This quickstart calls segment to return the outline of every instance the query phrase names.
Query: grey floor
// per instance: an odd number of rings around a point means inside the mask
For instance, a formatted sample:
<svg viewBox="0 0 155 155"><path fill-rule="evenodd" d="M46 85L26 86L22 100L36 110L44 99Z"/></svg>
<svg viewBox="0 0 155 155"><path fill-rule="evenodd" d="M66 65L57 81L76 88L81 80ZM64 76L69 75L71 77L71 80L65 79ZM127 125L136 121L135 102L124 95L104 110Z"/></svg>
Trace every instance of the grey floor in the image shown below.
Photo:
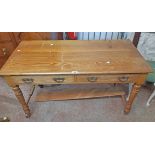
<svg viewBox="0 0 155 155"><path fill-rule="evenodd" d="M15 122L50 122L48 121L57 122L132 122L130 121L137 122L137 121L150 122L155 121L155 99L152 100L152 104L148 107L146 107L146 102L153 88L148 86L142 87L138 95L135 100L131 111L128 115L124 115L123 111L124 107L120 97L107 97L96 99L73 100L63 101L58 101L38 102L34 102L35 95L42 88L37 87L34 94L31 99L29 104L32 114L31 118L26 118L20 105L17 100L12 91L6 83L1 77L0 80L0 118L5 116L9 117L10 121ZM24 93L26 99L30 88L29 86L22 85L21 88ZM56 90L60 89L65 89L69 87L75 87L68 85L64 86L62 85L60 86L50 87L50 89ZM122 88L127 92L127 85L122 86Z"/></svg>

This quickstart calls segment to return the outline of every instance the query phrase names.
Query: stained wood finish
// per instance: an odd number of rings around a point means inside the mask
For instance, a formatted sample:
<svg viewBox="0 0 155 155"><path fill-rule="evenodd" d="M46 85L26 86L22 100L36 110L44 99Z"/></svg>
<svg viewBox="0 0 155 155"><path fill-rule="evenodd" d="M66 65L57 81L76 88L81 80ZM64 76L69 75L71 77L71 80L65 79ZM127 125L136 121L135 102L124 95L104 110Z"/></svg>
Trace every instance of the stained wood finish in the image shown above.
<svg viewBox="0 0 155 155"><path fill-rule="evenodd" d="M1 32L0 35L0 41L2 42L11 41L10 34L7 32Z"/></svg>
<svg viewBox="0 0 155 155"><path fill-rule="evenodd" d="M143 82L145 78L145 74L124 74L126 75L122 74L109 74L97 75L93 74L89 75L90 74L86 75L75 75L76 79L77 84L78 83L82 83L80 84L85 83L131 83L135 82L140 83L138 82Z"/></svg>
<svg viewBox="0 0 155 155"><path fill-rule="evenodd" d="M86 74L88 75L74 75L70 74L72 75L38 75L16 76L10 76L10 78L15 82L13 83L20 84L26 83L39 84L74 84L78 84L95 83L132 83L134 82L139 83L143 83L143 82L145 79L145 74L124 74L126 75L119 74L111 75L113 74L105 75L107 74L102 75L90 74L92 75Z"/></svg>
<svg viewBox="0 0 155 155"><path fill-rule="evenodd" d="M2 42L4 43L0 43L0 54L1 58L2 56L6 57L4 56L9 56L15 48L15 46L10 42Z"/></svg>
<svg viewBox="0 0 155 155"><path fill-rule="evenodd" d="M67 84L74 83L74 76L72 75L68 76L70 75L63 75L59 76L55 75L56 76L52 75L53 76L46 75L48 76L10 76L11 80L12 78L16 84L21 83L19 84L26 83L41 84L57 84L55 83Z"/></svg>
<svg viewBox="0 0 155 155"><path fill-rule="evenodd" d="M51 32L15 32L13 33L15 38L15 39L18 44L22 41L25 40L52 40L52 37L53 33ZM56 38L58 40L62 40L63 36L61 35L64 33L60 32L57 32L56 35L57 35Z"/></svg>
<svg viewBox="0 0 155 155"><path fill-rule="evenodd" d="M133 73L147 73L151 71L150 67L145 61L134 46L130 41L121 40L117 41L70 41L64 40L66 41L22 41L19 45L6 63L1 70L1 75L34 75L57 74L89 74L112 74Z"/></svg>
<svg viewBox="0 0 155 155"><path fill-rule="evenodd" d="M1 68L8 58L13 51L18 45L22 40L52 40L52 36L54 35L53 32L0 32L0 68ZM55 39L62 40L63 38L62 34L64 33L60 32L55 32L56 34Z"/></svg>
<svg viewBox="0 0 155 155"><path fill-rule="evenodd" d="M12 34L14 34L16 41L18 44L23 40L47 40L51 39L51 33L49 32L15 32Z"/></svg>
<svg viewBox="0 0 155 155"><path fill-rule="evenodd" d="M129 114L133 101L135 98L140 89L141 85L135 84L134 84L131 91L131 95L130 95L126 105L125 108L124 112L127 114L128 112Z"/></svg>
<svg viewBox="0 0 155 155"><path fill-rule="evenodd" d="M16 96L19 101L19 103L21 103L23 109L27 118L31 116L31 113L28 105L25 101L24 97L21 90L20 89L18 85L16 85L16 86L12 88Z"/></svg>
<svg viewBox="0 0 155 155"><path fill-rule="evenodd" d="M35 100L41 102L52 100L68 100L79 99L94 98L98 98L106 96L124 96L125 94L125 92L120 90L115 91L113 90L109 90L107 91L98 89L94 89L84 90L78 89L76 90L70 89L68 90L59 91L51 92L46 93L48 92L41 93L37 95Z"/></svg>
<svg viewBox="0 0 155 155"><path fill-rule="evenodd" d="M134 86L132 90L127 103L124 110L126 113L130 111L133 101L136 96L141 85L145 80L147 73L151 72L151 68L146 62L137 50L133 44L129 41L122 40L112 41L72 41L74 40L66 41L42 41L22 41L9 58L5 64L0 71L0 75L4 76L4 77L12 88L12 84L13 85L17 86L22 83L31 83L32 85L43 84L56 84L60 83L62 84L97 83L134 83ZM14 91L18 98L26 114L30 113L25 107L27 106L19 89L20 88L15 87ZM122 101L124 98L122 95Z"/></svg>
<svg viewBox="0 0 155 155"><path fill-rule="evenodd" d="M6 61L17 45L15 41L15 39L12 33L10 32L1 32L0 35L0 69Z"/></svg>

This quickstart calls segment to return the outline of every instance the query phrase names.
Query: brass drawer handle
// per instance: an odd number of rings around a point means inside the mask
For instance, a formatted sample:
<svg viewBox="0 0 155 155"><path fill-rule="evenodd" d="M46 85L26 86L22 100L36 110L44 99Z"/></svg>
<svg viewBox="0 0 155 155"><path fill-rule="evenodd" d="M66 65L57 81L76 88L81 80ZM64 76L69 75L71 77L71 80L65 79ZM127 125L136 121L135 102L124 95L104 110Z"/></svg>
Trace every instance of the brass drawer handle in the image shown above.
<svg viewBox="0 0 155 155"><path fill-rule="evenodd" d="M87 80L90 82L96 82L97 81L97 77L87 77Z"/></svg>
<svg viewBox="0 0 155 155"><path fill-rule="evenodd" d="M55 82L60 83L64 82L65 78L53 78L53 79Z"/></svg>
<svg viewBox="0 0 155 155"><path fill-rule="evenodd" d="M129 77L120 77L118 78L120 82L124 82L128 81Z"/></svg>
<svg viewBox="0 0 155 155"><path fill-rule="evenodd" d="M25 78L21 80L25 83L31 83L35 80L29 78Z"/></svg>

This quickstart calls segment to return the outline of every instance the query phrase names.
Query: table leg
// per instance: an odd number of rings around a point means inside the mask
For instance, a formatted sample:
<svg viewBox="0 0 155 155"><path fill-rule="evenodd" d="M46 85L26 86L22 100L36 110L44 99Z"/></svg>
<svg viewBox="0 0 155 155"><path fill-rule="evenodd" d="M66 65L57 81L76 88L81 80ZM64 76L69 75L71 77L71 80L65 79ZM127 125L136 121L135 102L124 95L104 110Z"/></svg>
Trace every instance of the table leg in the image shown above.
<svg viewBox="0 0 155 155"><path fill-rule="evenodd" d="M141 85L136 84L135 83L132 87L130 95L124 110L125 113L129 113L132 105L133 101L135 98L140 89Z"/></svg>
<svg viewBox="0 0 155 155"><path fill-rule="evenodd" d="M24 97L21 90L20 89L18 85L17 85L13 87L12 88L16 96L19 101L20 105L21 104L27 118L29 118L31 115L31 113L28 105L25 101Z"/></svg>

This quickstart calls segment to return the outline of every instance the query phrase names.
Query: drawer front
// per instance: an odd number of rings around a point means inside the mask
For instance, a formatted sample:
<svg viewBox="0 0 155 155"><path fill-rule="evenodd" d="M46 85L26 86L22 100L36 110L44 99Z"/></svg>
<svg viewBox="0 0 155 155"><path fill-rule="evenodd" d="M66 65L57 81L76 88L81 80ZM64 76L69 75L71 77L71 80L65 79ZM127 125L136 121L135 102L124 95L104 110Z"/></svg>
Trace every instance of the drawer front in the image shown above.
<svg viewBox="0 0 155 155"><path fill-rule="evenodd" d="M99 83L132 83L143 84L144 80L145 82L146 74L120 74L118 75L56 75L58 76L54 75L30 76L11 76L11 78L15 83L20 84L24 83L29 84L29 83L38 84L74 84Z"/></svg>
<svg viewBox="0 0 155 155"><path fill-rule="evenodd" d="M45 76L13 76L11 77L15 83L20 84L24 83L29 84L29 83L40 84L66 84L73 83L74 81L74 76L65 76L67 75L63 76L64 75L59 76L47 75L49 76L43 75Z"/></svg>
<svg viewBox="0 0 155 155"><path fill-rule="evenodd" d="M145 75L135 74L120 74L116 75L78 75L76 78L76 82L79 83L128 83L137 82L137 83L139 82L140 83L144 81L145 77Z"/></svg>

